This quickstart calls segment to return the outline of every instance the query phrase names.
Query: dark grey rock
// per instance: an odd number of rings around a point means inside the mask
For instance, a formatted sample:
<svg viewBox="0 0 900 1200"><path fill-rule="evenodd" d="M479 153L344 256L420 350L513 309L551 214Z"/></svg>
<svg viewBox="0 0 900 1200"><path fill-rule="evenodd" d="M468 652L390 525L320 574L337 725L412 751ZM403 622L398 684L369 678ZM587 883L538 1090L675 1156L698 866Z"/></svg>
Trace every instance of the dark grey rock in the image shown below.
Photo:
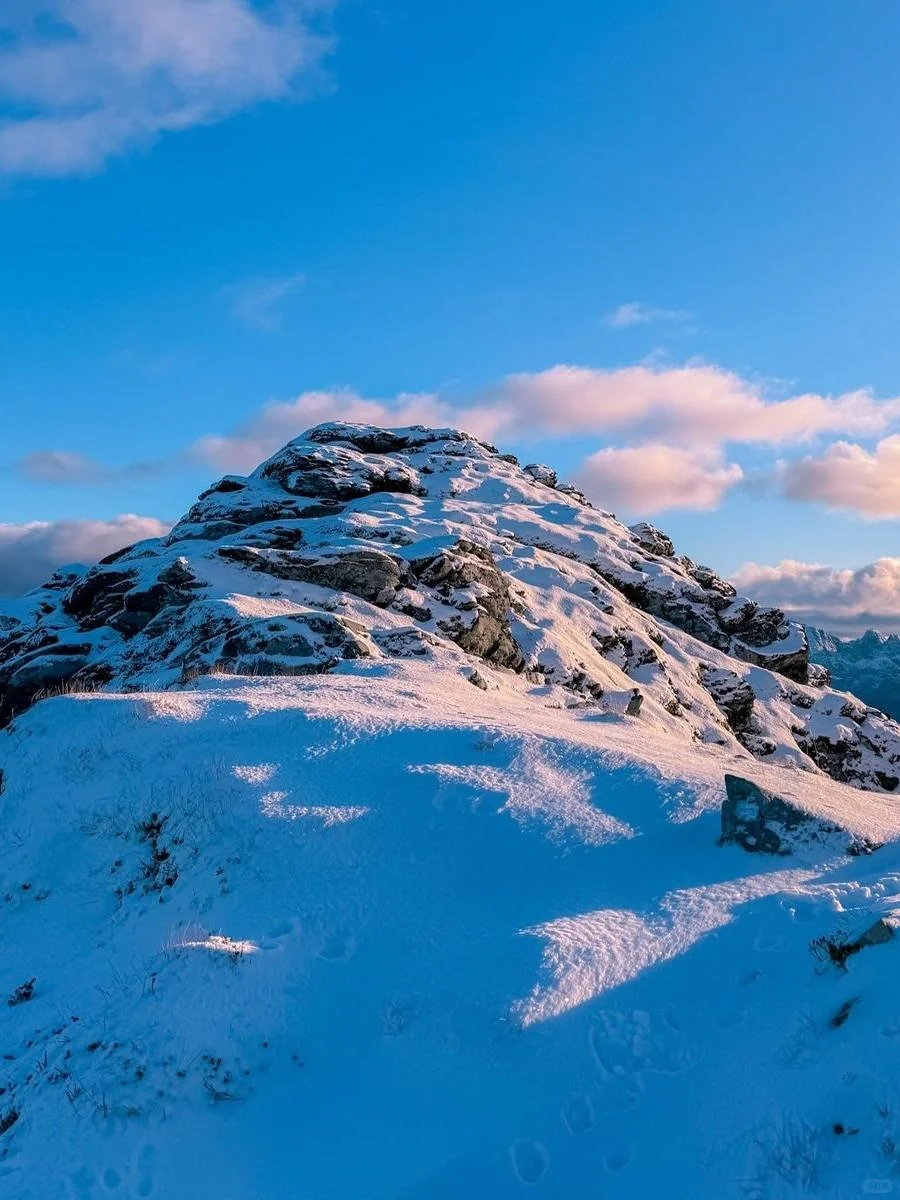
<svg viewBox="0 0 900 1200"><path fill-rule="evenodd" d="M332 554L311 556L295 551L265 550L243 545L226 545L217 548L217 555L279 579L308 583L352 594L384 608L392 602L401 588L415 586L415 581L410 568L405 561L382 550L368 547L343 549Z"/></svg>
<svg viewBox="0 0 900 1200"><path fill-rule="evenodd" d="M663 557L674 557L674 545L671 539L650 523L646 522L640 522L630 527L630 531L634 534L639 544L650 553Z"/></svg>
<svg viewBox="0 0 900 1200"><path fill-rule="evenodd" d="M819 841L826 835L842 832L839 826L822 821L780 797L739 776L725 774L726 797L721 807L721 842L726 843L733 842L752 852L782 855L791 855L796 841Z"/></svg>
<svg viewBox="0 0 900 1200"><path fill-rule="evenodd" d="M734 672L723 668L714 668L704 665L699 669L700 682L706 687L716 704L725 716L730 728L737 734L742 734L749 728L753 715L753 710L756 697L751 686Z"/></svg>
<svg viewBox="0 0 900 1200"><path fill-rule="evenodd" d="M548 487L555 489L558 484L558 477L556 471L543 464L531 463L523 466L523 471L538 482Z"/></svg>
<svg viewBox="0 0 900 1200"><path fill-rule="evenodd" d="M525 660L511 633L508 622L510 600L508 584L489 551L465 539L460 539L456 544L426 558L415 560L411 564L420 584L433 589L445 604L460 609L465 616L446 618L439 621L438 626L464 650L496 665L520 671L524 668Z"/></svg>
<svg viewBox="0 0 900 1200"><path fill-rule="evenodd" d="M214 671L247 675L300 675L324 673L333 669L342 661L370 657L371 651L364 629L359 623L327 613L291 614L279 618L244 621L221 637L198 644L185 658L183 668L185 678Z"/></svg>

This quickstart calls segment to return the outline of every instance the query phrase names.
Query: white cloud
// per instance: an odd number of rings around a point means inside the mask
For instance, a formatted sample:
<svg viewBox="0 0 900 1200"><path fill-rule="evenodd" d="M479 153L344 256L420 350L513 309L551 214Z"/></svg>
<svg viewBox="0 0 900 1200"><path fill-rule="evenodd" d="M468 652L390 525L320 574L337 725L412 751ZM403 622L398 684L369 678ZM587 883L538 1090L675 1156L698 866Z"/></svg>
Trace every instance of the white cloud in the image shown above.
<svg viewBox="0 0 900 1200"><path fill-rule="evenodd" d="M812 624L823 626L839 634L856 634L871 626L889 632L900 629L900 557L884 557L858 569L838 569L823 565L784 560L776 565L744 564L735 575L734 582L743 592L765 603L778 606L794 618Z"/></svg>
<svg viewBox="0 0 900 1200"><path fill-rule="evenodd" d="M577 478L585 493L605 508L621 508L631 513L648 516L668 509L683 508L708 511L717 508L727 490L742 482L743 472L739 465L727 463L719 451L693 451L656 443L636 447L608 448L589 456L580 469Z"/></svg>
<svg viewBox="0 0 900 1200"><path fill-rule="evenodd" d="M59 176L93 170L132 145L147 143L162 134L214 121L259 102L290 96L314 73L329 44L309 27L308 14L324 5L313 0L277 0L262 6L246 0L28 0L0 16L0 99L5 115L0 124L0 174L32 176Z"/></svg>
<svg viewBox="0 0 900 1200"><path fill-rule="evenodd" d="M639 325L661 322L672 322L681 323L693 319L693 313L683 310L661 308L645 305L637 301L632 301L620 305L603 317L603 322L608 326L617 330L627 329Z"/></svg>
<svg viewBox="0 0 900 1200"><path fill-rule="evenodd" d="M169 525L155 518L124 514L108 521L78 519L18 524L0 524L0 595L17 595L45 582L60 565L76 562L92 564L109 554L142 539L160 537L169 531Z"/></svg>
<svg viewBox="0 0 900 1200"><path fill-rule="evenodd" d="M840 441L830 446L818 457L808 456L798 460L779 463L775 477L788 498L819 502L831 508L849 511L873 519L900 518L900 435L892 435L881 440L872 452L857 444Z"/></svg>
<svg viewBox="0 0 900 1200"><path fill-rule="evenodd" d="M667 368L645 365L609 370L560 365L541 372L512 375L486 397L496 430L530 431L561 436L579 433L618 434L690 445L717 445L727 442L783 444L801 443L819 435L839 433L877 434L900 416L900 398L878 401L868 390L858 390L833 397L810 393L777 400L768 399L759 387L736 374L709 364Z"/></svg>
<svg viewBox="0 0 900 1200"><path fill-rule="evenodd" d="M280 327L282 304L305 283L305 276L299 273L276 278L268 277L255 277L230 285L223 290L223 296L228 302L235 317L244 324L252 328L264 331L274 331Z"/></svg>
<svg viewBox="0 0 900 1200"><path fill-rule="evenodd" d="M512 374L493 387L454 401L435 393L399 395L391 399L367 399L348 389L305 393L292 401L268 405L232 434L202 438L194 452L226 465L231 447L245 468L252 454L267 455L317 421L340 418L382 424L421 423L458 426L478 436L494 440L593 435L602 438L628 439L629 443L666 444L690 450L712 450L728 443L797 444L831 433L878 434L900 416L900 399L878 400L866 390L850 392L835 397L807 394L771 401L751 382L711 364L667 368L647 365L608 370L559 365L541 372Z"/></svg>

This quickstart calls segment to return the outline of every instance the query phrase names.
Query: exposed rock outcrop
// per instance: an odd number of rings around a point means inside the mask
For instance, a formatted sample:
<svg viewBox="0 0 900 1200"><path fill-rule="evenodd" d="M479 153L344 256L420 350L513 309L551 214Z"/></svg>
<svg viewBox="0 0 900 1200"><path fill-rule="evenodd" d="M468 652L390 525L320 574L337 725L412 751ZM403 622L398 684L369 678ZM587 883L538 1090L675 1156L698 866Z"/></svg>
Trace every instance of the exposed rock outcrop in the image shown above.
<svg viewBox="0 0 900 1200"><path fill-rule="evenodd" d="M839 835L843 832L839 826L826 823L814 817L782 798L741 777L727 774L725 778L726 796L721 809L721 842L736 843L749 852L783 855L790 855L798 844L825 840L828 835Z"/></svg>

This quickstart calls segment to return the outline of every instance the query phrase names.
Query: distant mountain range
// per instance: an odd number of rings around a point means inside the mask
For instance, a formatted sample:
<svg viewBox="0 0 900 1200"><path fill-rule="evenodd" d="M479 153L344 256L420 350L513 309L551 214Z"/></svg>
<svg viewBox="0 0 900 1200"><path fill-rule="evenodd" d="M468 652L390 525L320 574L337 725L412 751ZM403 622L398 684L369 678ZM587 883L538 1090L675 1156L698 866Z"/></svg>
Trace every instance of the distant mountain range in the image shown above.
<svg viewBox="0 0 900 1200"><path fill-rule="evenodd" d="M872 629L855 639L842 640L822 629L807 625L806 632L810 647L810 660L825 667L830 671L834 687L841 691L849 691L895 718L900 717L900 637L896 634L884 634Z"/></svg>

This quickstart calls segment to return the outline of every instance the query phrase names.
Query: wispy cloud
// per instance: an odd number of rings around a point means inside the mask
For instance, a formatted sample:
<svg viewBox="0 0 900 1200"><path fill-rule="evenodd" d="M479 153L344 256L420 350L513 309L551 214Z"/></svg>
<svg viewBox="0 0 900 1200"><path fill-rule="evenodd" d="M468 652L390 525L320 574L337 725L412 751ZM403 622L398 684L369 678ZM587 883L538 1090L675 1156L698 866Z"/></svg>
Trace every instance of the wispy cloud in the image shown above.
<svg viewBox="0 0 900 1200"><path fill-rule="evenodd" d="M280 328L283 303L305 284L305 277L301 272L280 277L252 277L227 286L222 292L223 297L229 305L234 316L242 323L254 329L271 332Z"/></svg>
<svg viewBox="0 0 900 1200"><path fill-rule="evenodd" d="M15 176L60 176L92 171L131 146L147 144L160 135L219 120L257 103L293 96L313 79L330 44L310 24L311 16L328 5L320 0L274 0L261 6L248 0L50 0L15 5L0 15L0 100L5 116L0 122L0 174Z"/></svg>
<svg viewBox="0 0 900 1200"><path fill-rule="evenodd" d="M854 569L841 569L819 564L785 560L772 566L746 562L733 579L741 590L764 603L777 605L794 618L811 624L823 626L839 634L856 634L871 626L886 631L900 630L900 557L883 557L870 564Z"/></svg>
<svg viewBox="0 0 900 1200"><path fill-rule="evenodd" d="M693 315L690 311L649 306L637 301L631 301L621 305L603 316L603 323L612 329L623 330L635 326L663 322L684 323L693 319Z"/></svg>
<svg viewBox="0 0 900 1200"><path fill-rule="evenodd" d="M172 464L167 461L139 461L120 467L110 467L98 461L76 452L61 450L41 450L30 453L16 463L14 468L18 474L33 482L65 486L91 486L133 481L151 478L168 469Z"/></svg>
<svg viewBox="0 0 900 1200"><path fill-rule="evenodd" d="M900 423L900 397L880 399L866 389L832 396L810 393L772 399L757 383L711 364L693 363L679 367L647 364L611 370L561 365L543 371L511 375L482 391L453 397L439 393L401 393L389 398L367 398L350 389L308 391L288 401L271 402L233 428L208 433L164 460L109 468L77 454L60 450L36 452L17 464L19 472L43 483L91 484L136 479L198 463L224 471L247 471L314 423L337 419L384 425L422 424L459 427L494 442L580 437L595 440L581 476L601 505L615 500L634 511L651 512L673 507L714 508L731 488L774 476L771 467L746 474L733 457L736 446L791 448L839 436L882 439L873 453L851 442L835 442L819 455L790 460L774 469L775 482L789 498L808 499L874 516L900 515L900 437L889 432Z"/></svg>
<svg viewBox="0 0 900 1200"><path fill-rule="evenodd" d="M101 558L137 541L163 536L171 526L159 519L131 514L123 514L113 519L104 521L79 519L17 524L0 524L0 595L17 595L45 582L60 565L72 563L92 564Z"/></svg>

